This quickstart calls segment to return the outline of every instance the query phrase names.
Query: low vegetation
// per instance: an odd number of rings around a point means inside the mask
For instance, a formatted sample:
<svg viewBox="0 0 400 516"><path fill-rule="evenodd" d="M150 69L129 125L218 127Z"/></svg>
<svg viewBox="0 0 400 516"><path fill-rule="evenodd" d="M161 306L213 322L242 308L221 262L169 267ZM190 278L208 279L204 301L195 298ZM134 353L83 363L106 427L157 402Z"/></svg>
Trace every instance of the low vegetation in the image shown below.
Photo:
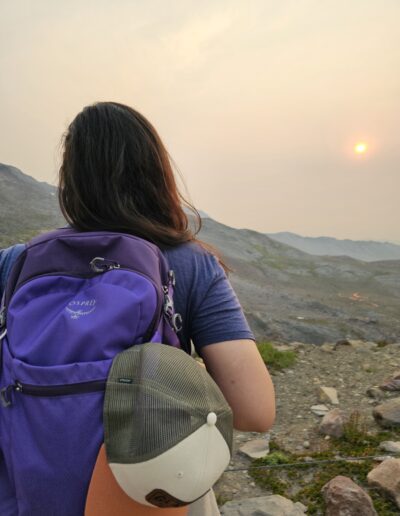
<svg viewBox="0 0 400 516"><path fill-rule="evenodd" d="M288 350L282 351L275 348L272 343L268 342L260 342L257 346L263 360L268 367L273 370L281 370L285 368L288 368L294 365L296 360L296 354L293 350Z"/></svg>
<svg viewBox="0 0 400 516"><path fill-rule="evenodd" d="M294 454L281 449L280 445L273 440L270 444L271 452L267 457L253 461L250 473L256 482L273 493L281 495L302 503L308 507L307 515L324 515L324 503L321 491L322 487L335 476L340 475L349 477L367 491L371 498L377 513L381 516L394 516L399 514L397 506L385 497L378 490L368 487L367 476L376 463L373 459L364 459L357 461L340 460L340 457L368 457L372 455L382 455L378 445L385 440L400 440L400 429L380 432L376 434L367 433L365 422L359 412L354 412L350 417L345 427L344 435L339 439L332 439L326 450L322 451L308 451L304 454ZM271 469L263 469L259 466L267 466Z"/></svg>

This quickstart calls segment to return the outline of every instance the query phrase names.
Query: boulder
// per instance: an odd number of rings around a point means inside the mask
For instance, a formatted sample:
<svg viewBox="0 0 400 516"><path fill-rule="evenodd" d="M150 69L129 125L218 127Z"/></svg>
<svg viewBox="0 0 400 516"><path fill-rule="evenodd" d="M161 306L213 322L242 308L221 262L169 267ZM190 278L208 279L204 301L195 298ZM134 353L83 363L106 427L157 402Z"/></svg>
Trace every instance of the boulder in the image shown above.
<svg viewBox="0 0 400 516"><path fill-rule="evenodd" d="M377 400L379 401L383 399L385 395L384 394L380 388L376 386L375 386L368 388L366 391L367 396L375 400Z"/></svg>
<svg viewBox="0 0 400 516"><path fill-rule="evenodd" d="M340 438L344 432L344 413L340 409L336 408L327 413L323 418L319 427L319 432L324 435L332 437Z"/></svg>
<svg viewBox="0 0 400 516"><path fill-rule="evenodd" d="M269 454L269 439L255 439L247 442L239 448L240 452L253 459L257 459L265 457Z"/></svg>
<svg viewBox="0 0 400 516"><path fill-rule="evenodd" d="M327 353L333 353L335 349L335 344L325 343L320 346L320 348L321 350Z"/></svg>
<svg viewBox="0 0 400 516"><path fill-rule="evenodd" d="M386 391L400 391L400 371L397 371L394 373L383 382L379 387L381 390Z"/></svg>
<svg viewBox="0 0 400 516"><path fill-rule="evenodd" d="M373 350L378 348L378 344L374 342L369 341L355 340L348 340L349 344L352 348L356 350L360 350L364 351Z"/></svg>
<svg viewBox="0 0 400 516"><path fill-rule="evenodd" d="M323 416L329 412L329 408L325 405L321 404L323 405L314 405L311 407L311 411L316 415L319 416Z"/></svg>
<svg viewBox="0 0 400 516"><path fill-rule="evenodd" d="M376 487L390 497L397 505L400 509L400 459L388 458L369 472L367 478L369 485Z"/></svg>
<svg viewBox="0 0 400 516"><path fill-rule="evenodd" d="M337 341L334 346L335 348L335 349L341 346L350 346L350 344L349 340L345 339L341 339Z"/></svg>
<svg viewBox="0 0 400 516"><path fill-rule="evenodd" d="M400 426L400 398L394 398L379 405L373 409L373 415L378 424L384 427Z"/></svg>
<svg viewBox="0 0 400 516"><path fill-rule="evenodd" d="M318 395L319 401L324 402L322 403L327 402L334 405L338 405L339 403L336 389L335 389L331 387L319 386L318 391Z"/></svg>
<svg viewBox="0 0 400 516"><path fill-rule="evenodd" d="M322 487L322 492L326 506L325 516L378 516L375 510L370 496L350 478L342 476L337 476Z"/></svg>
<svg viewBox="0 0 400 516"><path fill-rule="evenodd" d="M226 502L220 509L221 516L301 516L305 514L307 509L304 505L299 502L295 503L285 497L278 495L270 495L261 497L244 499L242 500Z"/></svg>
<svg viewBox="0 0 400 516"><path fill-rule="evenodd" d="M400 454L400 441L384 441L380 443L379 448L390 453L399 454Z"/></svg>

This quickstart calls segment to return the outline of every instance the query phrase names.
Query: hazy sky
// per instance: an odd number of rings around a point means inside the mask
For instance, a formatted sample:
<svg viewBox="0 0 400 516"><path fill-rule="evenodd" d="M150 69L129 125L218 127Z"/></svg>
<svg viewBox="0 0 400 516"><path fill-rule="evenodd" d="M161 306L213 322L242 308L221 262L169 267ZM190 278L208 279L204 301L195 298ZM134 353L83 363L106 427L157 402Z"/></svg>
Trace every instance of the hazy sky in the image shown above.
<svg viewBox="0 0 400 516"><path fill-rule="evenodd" d="M69 122L84 105L100 100L113 100L130 104L150 119L159 132L184 177L193 202L217 220L236 227L246 227L267 232L288 230L311 236L327 235L345 238L400 241L400 125L400 0L214 0L210 1L186 0L67 0L0 0L0 162L11 164L38 179L55 183L59 164L59 141ZM370 149L362 156L356 156L352 148L357 141L367 141Z"/></svg>

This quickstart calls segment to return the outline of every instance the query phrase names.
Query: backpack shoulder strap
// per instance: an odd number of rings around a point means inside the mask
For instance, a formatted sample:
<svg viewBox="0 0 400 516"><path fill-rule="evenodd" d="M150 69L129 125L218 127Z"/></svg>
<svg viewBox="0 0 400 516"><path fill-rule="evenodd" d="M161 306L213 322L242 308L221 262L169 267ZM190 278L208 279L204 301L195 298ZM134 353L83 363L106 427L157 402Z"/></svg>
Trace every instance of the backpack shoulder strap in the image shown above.
<svg viewBox="0 0 400 516"><path fill-rule="evenodd" d="M6 288L7 282L11 272L13 266L17 260L20 255L24 252L25 248L25 244L17 244L8 248L7 248L0 251L0 343L5 334L4 330L5 326L5 306Z"/></svg>
<svg viewBox="0 0 400 516"><path fill-rule="evenodd" d="M19 255L25 250L25 244L17 244L5 249L0 251L0 298L5 289L6 283L10 273L11 269Z"/></svg>

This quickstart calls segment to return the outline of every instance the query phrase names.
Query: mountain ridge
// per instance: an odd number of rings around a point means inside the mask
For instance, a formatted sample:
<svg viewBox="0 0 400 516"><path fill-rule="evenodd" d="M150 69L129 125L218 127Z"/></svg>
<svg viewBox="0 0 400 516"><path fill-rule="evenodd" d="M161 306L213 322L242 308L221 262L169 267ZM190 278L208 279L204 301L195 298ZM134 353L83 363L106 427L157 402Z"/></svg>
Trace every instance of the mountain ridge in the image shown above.
<svg viewBox="0 0 400 516"><path fill-rule="evenodd" d="M284 342L296 341L320 344L346 338L380 341L400 341L400 274L399 261L367 262L348 257L312 255L251 229L236 229L208 218L203 218L199 238L219 250L223 259L233 271L230 278L257 340L269 339ZM6 165L0 165L0 247L26 241L35 234L62 226L65 222L59 210L55 187L40 183L21 172L10 171Z"/></svg>
<svg viewBox="0 0 400 516"><path fill-rule="evenodd" d="M267 233L268 236L280 242L290 245L310 254L321 256L347 256L364 261L380 261L385 260L400 259L400 245L389 242L382 242L371 240L362 240L340 239L325 236L315 237L307 237L291 232L280 232L276 233Z"/></svg>
<svg viewBox="0 0 400 516"><path fill-rule="evenodd" d="M277 340L321 343L346 338L357 338L369 340L397 340L400 335L396 312L400 307L400 275L397 261L374 264L346 257L320 257L308 254L252 231L246 230L223 229L215 221L209 220L204 223L204 240L222 250L224 259L234 270L231 280L257 335Z"/></svg>
<svg viewBox="0 0 400 516"><path fill-rule="evenodd" d="M17 235L17 242L23 242L29 239L38 232L65 224L65 221L60 212L57 201L57 189L44 182L40 182L19 170L18 168L0 163L0 246L4 247L15 243L15 239Z"/></svg>

